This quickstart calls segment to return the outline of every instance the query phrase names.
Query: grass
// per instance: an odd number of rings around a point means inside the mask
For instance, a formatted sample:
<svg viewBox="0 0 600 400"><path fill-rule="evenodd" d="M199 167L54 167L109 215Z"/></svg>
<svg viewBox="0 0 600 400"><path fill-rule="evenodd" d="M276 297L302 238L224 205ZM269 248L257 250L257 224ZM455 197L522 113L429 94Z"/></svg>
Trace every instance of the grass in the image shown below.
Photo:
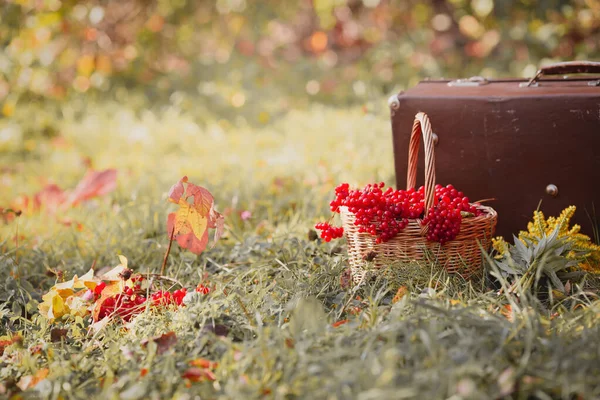
<svg viewBox="0 0 600 400"><path fill-rule="evenodd" d="M355 288L341 288L340 278L347 266L345 244L309 240L308 232L316 221L329 217L328 203L336 185L344 180L356 186L375 181L394 182L389 116L384 102L343 109L314 105L291 112L259 127L211 119L201 113L192 115L173 109L140 112L113 103L98 103L74 113L66 103L54 123L60 140L30 136L28 117L35 109L21 111L21 135L4 144L0 182L0 205L9 204L17 195L34 193L50 180L65 188L73 187L86 170L82 160L89 157L94 168L118 168L118 189L113 193L56 215L24 215L12 223L0 225L1 336L20 334L23 340L6 348L0 359L0 396L23 398L223 399L260 398L287 399L381 399L385 398L460 399L591 399L600 397L600 351L598 346L600 306L596 295L576 286L572 296L549 308L529 296L502 298L482 280L467 283L428 266L425 279L409 279L392 271ZM158 273L168 241L165 220L174 207L166 201L168 188L184 175L213 192L218 210L226 215L226 233L215 247L197 256L173 246L166 273L192 290L206 275L216 289L185 307L164 310L146 309L126 327L113 323L95 335L87 334L88 320L74 317L51 324L35 311L42 296L57 280L48 270L62 270L67 277L86 272L95 261L97 268L118 265L117 254L125 255L136 272ZM193 382L181 376L198 357L218 362L214 381ZM46 368L49 374L23 393L16 384ZM172 347L147 339L173 331L178 340ZM391 301L401 284L408 293L397 302ZM67 331L53 342L51 337L58 327ZM245 209L253 214L247 221L239 216ZM19 246L13 240L18 228Z"/></svg>

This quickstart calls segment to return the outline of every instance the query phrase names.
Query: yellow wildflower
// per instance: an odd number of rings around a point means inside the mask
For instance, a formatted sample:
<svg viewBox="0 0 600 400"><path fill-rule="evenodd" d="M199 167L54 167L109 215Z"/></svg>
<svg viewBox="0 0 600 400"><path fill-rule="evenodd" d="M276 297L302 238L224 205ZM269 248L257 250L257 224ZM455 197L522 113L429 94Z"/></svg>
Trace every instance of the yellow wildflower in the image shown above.
<svg viewBox="0 0 600 400"><path fill-rule="evenodd" d="M576 206L569 206L562 211L558 218L554 217L545 218L544 214L540 211L534 211L533 221L529 222L527 226L528 230L520 232L518 237L524 244L526 239L536 244L544 235L548 236L557 228L559 238L565 237L572 245L572 251L567 254L567 258L574 259L577 252L585 252L584 260L579 264L579 268L593 273L600 273L600 246L592 242L589 236L580 233L581 227L576 224L569 229L570 221L576 210ZM493 247L499 254L496 258L501 258L504 253L508 250L508 244L503 238L499 237L491 240Z"/></svg>

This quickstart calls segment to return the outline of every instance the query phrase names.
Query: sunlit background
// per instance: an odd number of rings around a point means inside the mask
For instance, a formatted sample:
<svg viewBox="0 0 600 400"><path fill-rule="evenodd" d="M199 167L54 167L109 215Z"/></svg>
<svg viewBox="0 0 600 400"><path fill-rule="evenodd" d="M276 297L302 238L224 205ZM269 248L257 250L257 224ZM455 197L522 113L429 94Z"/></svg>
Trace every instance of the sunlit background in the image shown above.
<svg viewBox="0 0 600 400"><path fill-rule="evenodd" d="M0 206L8 207L19 194L33 194L50 182L66 188L78 182L86 168L118 168L120 189L124 196L138 186L164 191L186 173L200 183L220 185L226 182L240 191L285 175L312 185L323 183L327 192L340 180L361 184L375 180L393 181L391 134L386 98L426 77L531 77L541 65L566 60L598 60L600 56L600 0L431 0L427 1L373 0L254 1L130 0L108 1L4 0L0 6Z"/></svg>
<svg viewBox="0 0 600 400"><path fill-rule="evenodd" d="M489 76L531 76L541 64L560 60L597 59L600 52L600 2L596 0L565 1L561 0L433 0L427 1L373 0L335 0L263 1L229 0L205 1L175 0L66 1L56 0L4 0L0 6L0 99L4 116L11 117L22 102L61 100L77 94L104 95L122 101L130 90L143 91L147 101L180 103L184 108L193 109L196 102L204 102L228 120L241 115L249 121L268 122L271 112L282 112L299 103L318 101L337 104L358 103L408 87L425 77Z"/></svg>

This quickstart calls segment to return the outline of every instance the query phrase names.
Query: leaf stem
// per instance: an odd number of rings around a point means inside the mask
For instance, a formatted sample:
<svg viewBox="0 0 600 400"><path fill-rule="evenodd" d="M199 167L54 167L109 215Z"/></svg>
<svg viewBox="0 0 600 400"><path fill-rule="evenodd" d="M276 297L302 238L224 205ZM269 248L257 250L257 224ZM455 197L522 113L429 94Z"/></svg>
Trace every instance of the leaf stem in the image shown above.
<svg viewBox="0 0 600 400"><path fill-rule="evenodd" d="M19 244L19 218L20 214L21 213L17 214L16 229L16 234L15 239L16 243L15 254L15 265L18 266L19 264L18 260Z"/></svg>
<svg viewBox="0 0 600 400"><path fill-rule="evenodd" d="M170 238L167 250L166 250L161 268L161 270L160 275L164 275L164 273L166 266L167 260L170 253L171 248L173 240L175 225L174 225L170 235Z"/></svg>

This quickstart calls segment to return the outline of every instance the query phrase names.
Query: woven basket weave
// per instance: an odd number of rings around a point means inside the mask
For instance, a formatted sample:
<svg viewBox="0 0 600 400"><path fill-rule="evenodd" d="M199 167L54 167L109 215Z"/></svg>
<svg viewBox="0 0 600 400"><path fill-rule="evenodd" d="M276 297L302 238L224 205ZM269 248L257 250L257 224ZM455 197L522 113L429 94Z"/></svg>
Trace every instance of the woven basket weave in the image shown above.
<svg viewBox="0 0 600 400"><path fill-rule="evenodd" d="M359 233L359 227L354 224L355 216L345 207L340 207L341 219L348 245L348 253L353 279L356 283L363 279L367 260L376 268L400 262L410 262L434 259L449 272L458 273L467 279L482 268L482 257L479 243L487 251L490 246L497 220L497 213L492 208L475 203L476 207L484 212L478 217L462 218L460 232L455 239L442 245L426 240L427 226L421 226L421 219L411 219L406 227L392 239L384 243L376 244L376 238L368 233ZM415 118L410 141L407 180L407 189L415 188L417 171L420 137L423 136L425 152L425 211L434 204L435 182L435 157L432 128L428 117L425 113L418 113Z"/></svg>

